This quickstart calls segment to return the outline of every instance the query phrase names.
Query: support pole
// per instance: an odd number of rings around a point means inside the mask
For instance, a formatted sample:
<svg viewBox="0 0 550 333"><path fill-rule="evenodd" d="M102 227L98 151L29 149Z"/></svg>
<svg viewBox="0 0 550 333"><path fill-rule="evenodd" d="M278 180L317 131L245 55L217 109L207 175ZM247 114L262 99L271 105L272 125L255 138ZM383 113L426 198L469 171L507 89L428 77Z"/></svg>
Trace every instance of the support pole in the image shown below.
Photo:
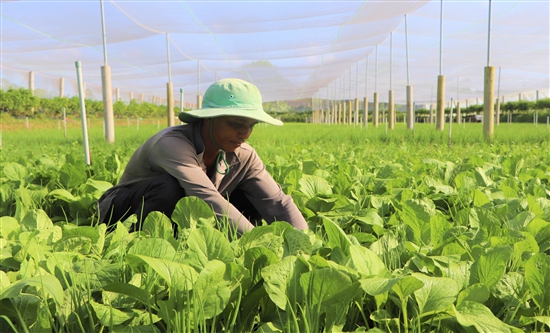
<svg viewBox="0 0 550 333"><path fill-rule="evenodd" d="M373 99L373 125L374 127L378 127L379 121L379 108L378 93L376 92L374 92Z"/></svg>
<svg viewBox="0 0 550 333"><path fill-rule="evenodd" d="M377 66L378 62L377 51L378 45L376 45L375 48L375 86L373 100L373 125L374 127L378 127L379 120L378 115L379 117L379 106L377 88L377 71L378 73Z"/></svg>
<svg viewBox="0 0 550 333"><path fill-rule="evenodd" d="M500 98L500 85L501 71L501 67L499 67L498 84L496 108L496 115L495 124L498 126L500 123L500 103L501 105ZM537 92L537 100L538 98L538 90Z"/></svg>
<svg viewBox="0 0 550 333"><path fill-rule="evenodd" d="M174 104L173 91L173 85L171 79L171 71L170 50L169 35L170 34L166 33L167 56L168 72L167 95L167 123L168 127L175 125Z"/></svg>
<svg viewBox="0 0 550 333"><path fill-rule="evenodd" d="M201 109L202 107L202 97L200 89L200 60L198 60L197 67L197 105L197 109Z"/></svg>
<svg viewBox="0 0 550 333"><path fill-rule="evenodd" d="M64 97L64 91L65 83L64 78L60 78L59 91L59 97Z"/></svg>
<svg viewBox="0 0 550 333"><path fill-rule="evenodd" d="M489 0L488 23L488 37L487 60L487 65L484 70L484 100L483 123L483 132L484 136L488 141L492 141L494 133L494 108L495 94L494 90L495 68L490 66L491 44L490 42L491 38L491 0Z"/></svg>
<svg viewBox="0 0 550 333"><path fill-rule="evenodd" d="M102 87L104 112L104 118L105 136L106 140L110 143L114 143L115 139L114 122L114 116L112 96L111 75L110 66L101 66L102 83Z"/></svg>
<svg viewBox="0 0 550 333"><path fill-rule="evenodd" d="M394 104L394 92L393 90L389 90L388 103L388 115L390 119L389 120L389 129L393 130L395 127L395 120L396 114Z"/></svg>
<svg viewBox="0 0 550 333"><path fill-rule="evenodd" d="M414 129L414 116L413 95L413 86L409 85L407 85L406 90L406 94L407 102L406 100L407 118L407 127L410 131Z"/></svg>
<svg viewBox="0 0 550 333"><path fill-rule="evenodd" d="M105 135L106 141L113 144L115 140L114 119L113 103L112 96L111 75L111 71L108 65L107 54L107 46L105 28L104 9L103 0L101 0L100 3L101 11L102 33L103 46L104 62L104 66L101 67L102 85L103 102L104 112L104 121ZM85 96L85 89L83 93Z"/></svg>
<svg viewBox="0 0 550 333"><path fill-rule="evenodd" d="M439 74L438 78L437 93L436 116L436 129L442 131L444 128L445 119L444 115L445 99L445 76Z"/></svg>
<svg viewBox="0 0 550 333"><path fill-rule="evenodd" d="M76 60L75 67L76 65L78 88L79 94L79 98L81 113L81 120L83 136L83 140L85 159L85 163L90 166L91 162L88 139L87 122L85 102L83 82L81 68L81 62Z"/></svg>
<svg viewBox="0 0 550 333"><path fill-rule="evenodd" d="M461 114L460 102L458 100L456 103L456 110L457 124L460 125L462 123Z"/></svg>
<svg viewBox="0 0 550 333"><path fill-rule="evenodd" d="M365 95L363 105L364 103L364 124L365 128L368 128L368 107L369 109L368 100L368 74L368 55L366 58L365 83Z"/></svg>
<svg viewBox="0 0 550 333"><path fill-rule="evenodd" d="M393 55L393 32L390 32L390 74L389 83L390 87L388 99L388 115L390 119L389 120L389 127L392 131L395 127L395 120L396 116L394 102L394 93L392 85L392 71L393 65L392 67Z"/></svg>
<svg viewBox="0 0 550 333"><path fill-rule="evenodd" d="M484 136L487 140L492 141L494 132L494 90L495 68L490 66L486 66L484 72L484 100L483 123L483 132Z"/></svg>

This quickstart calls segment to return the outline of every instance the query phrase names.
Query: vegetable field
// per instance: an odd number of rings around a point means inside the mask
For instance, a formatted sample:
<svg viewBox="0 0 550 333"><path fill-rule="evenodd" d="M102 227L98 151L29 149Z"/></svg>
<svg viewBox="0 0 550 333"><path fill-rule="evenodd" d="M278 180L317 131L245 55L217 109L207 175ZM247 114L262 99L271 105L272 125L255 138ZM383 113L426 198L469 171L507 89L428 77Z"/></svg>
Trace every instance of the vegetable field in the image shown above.
<svg viewBox="0 0 550 333"><path fill-rule="evenodd" d="M116 144L105 144L100 128L90 129L92 165L86 166L78 129L69 129L66 139L59 129L4 131L0 159L0 331L5 332L389 332L493 333L550 331L550 133L545 125L502 124L496 128L493 142L484 142L481 124L454 125L451 139L447 130L437 133L430 124L417 124L414 133L398 123L394 132L383 126L367 128L339 125L287 124L281 128L258 125L250 140L283 190L292 196L311 227L304 233L282 222L261 226L239 236L225 221L216 219L207 204L194 197L181 199L172 217L153 212L147 217L140 232L128 232L135 216L109 229L95 220L95 200L118 180L133 150L158 130L157 125L144 124L137 130L135 126L118 128ZM174 236L172 222L178 225L180 231Z"/></svg>

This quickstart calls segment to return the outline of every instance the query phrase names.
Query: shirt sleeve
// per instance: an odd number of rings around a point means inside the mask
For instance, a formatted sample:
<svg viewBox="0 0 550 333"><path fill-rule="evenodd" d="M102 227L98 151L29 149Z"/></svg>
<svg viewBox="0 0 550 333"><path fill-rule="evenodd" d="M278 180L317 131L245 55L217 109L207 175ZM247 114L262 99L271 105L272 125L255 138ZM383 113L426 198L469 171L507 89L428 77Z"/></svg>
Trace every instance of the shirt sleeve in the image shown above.
<svg viewBox="0 0 550 333"><path fill-rule="evenodd" d="M161 169L168 173L178 180L179 184L185 191L187 196L195 196L203 200L212 207L217 216L228 216L231 222L237 229L240 233L250 230L255 226L245 217L228 201L219 193L202 168L194 146L186 139L168 136L162 138L156 142L150 153L150 162L153 168Z"/></svg>
<svg viewBox="0 0 550 333"><path fill-rule="evenodd" d="M290 223L296 228L300 230L308 229L307 223L290 195L285 194L266 169L265 166L255 151L254 151L247 162L248 164L246 174L239 186L245 193L247 197L262 216L267 222L280 221L285 221Z"/></svg>

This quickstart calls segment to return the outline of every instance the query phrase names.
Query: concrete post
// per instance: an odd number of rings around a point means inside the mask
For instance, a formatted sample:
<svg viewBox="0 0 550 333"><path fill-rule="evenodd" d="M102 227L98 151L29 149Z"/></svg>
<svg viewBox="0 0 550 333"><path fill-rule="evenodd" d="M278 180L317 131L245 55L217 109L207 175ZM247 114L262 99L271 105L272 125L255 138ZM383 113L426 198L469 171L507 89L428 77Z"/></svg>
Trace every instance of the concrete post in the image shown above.
<svg viewBox="0 0 550 333"><path fill-rule="evenodd" d="M359 98L358 100L356 96L355 99L355 118L353 119L353 123L355 126L359 125Z"/></svg>
<svg viewBox="0 0 550 333"><path fill-rule="evenodd" d="M197 109L201 109L202 107L202 95L198 94L200 95L197 95Z"/></svg>
<svg viewBox="0 0 550 333"><path fill-rule="evenodd" d="M483 126L483 132L485 139L492 140L494 132L494 89L495 71L495 67L487 66L484 71L484 97Z"/></svg>
<svg viewBox="0 0 550 333"><path fill-rule="evenodd" d="M167 85L167 121L168 119L167 123L168 127L176 125L175 124L174 107L173 90L173 86L172 82L168 82Z"/></svg>
<svg viewBox="0 0 550 333"><path fill-rule="evenodd" d="M110 66L101 66L103 97L104 117L105 139L110 143L114 143L115 139L114 122L114 117L112 95L111 79L111 75Z"/></svg>
<svg viewBox="0 0 550 333"><path fill-rule="evenodd" d="M495 125L497 125L497 127L500 123L500 98L497 98L496 101L496 108Z"/></svg>
<svg viewBox="0 0 550 333"><path fill-rule="evenodd" d="M65 83L64 78L60 78L59 90L60 92L59 97L64 97L64 89Z"/></svg>
<svg viewBox="0 0 550 333"><path fill-rule="evenodd" d="M348 101L347 105L348 113L348 117L347 122L350 126L352 123L352 103L351 99L349 100Z"/></svg>
<svg viewBox="0 0 550 333"><path fill-rule="evenodd" d="M375 92L373 98L373 125L374 127L378 127L379 121L379 109L378 94L379 93Z"/></svg>
<svg viewBox="0 0 550 333"><path fill-rule="evenodd" d="M444 109L445 103L445 76L439 74L438 78L437 93L436 117L436 129L442 131L444 128L445 119L444 115L445 107Z"/></svg>
<svg viewBox="0 0 550 333"><path fill-rule="evenodd" d="M394 99L394 92L393 90L389 90L388 101L388 109L389 125L389 129L393 130L395 127L396 114L395 110Z"/></svg>
<svg viewBox="0 0 550 333"><path fill-rule="evenodd" d="M363 122L365 127L369 126L368 125L368 99L365 95L363 103L364 105L364 111Z"/></svg>
<svg viewBox="0 0 550 333"><path fill-rule="evenodd" d="M414 129L414 115L413 94L413 86L409 85L407 86L406 87L406 96L407 102L406 100L407 118L407 127L410 131Z"/></svg>
<svg viewBox="0 0 550 333"><path fill-rule="evenodd" d="M456 103L456 110L457 120L457 124L459 124L460 125L462 121L461 118L461 112L460 103L458 100Z"/></svg>

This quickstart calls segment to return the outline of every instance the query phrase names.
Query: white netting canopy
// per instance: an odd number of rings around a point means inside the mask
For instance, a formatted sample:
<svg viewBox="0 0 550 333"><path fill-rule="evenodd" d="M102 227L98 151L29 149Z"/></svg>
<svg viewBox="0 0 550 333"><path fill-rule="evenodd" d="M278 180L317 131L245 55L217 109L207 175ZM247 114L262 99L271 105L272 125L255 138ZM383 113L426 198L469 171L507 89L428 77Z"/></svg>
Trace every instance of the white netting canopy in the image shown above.
<svg viewBox="0 0 550 333"><path fill-rule="evenodd" d="M495 93L511 100L521 98L531 99L549 96L549 1L492 1L489 26L489 1L466 2L402 0L386 1L106 1L103 5L105 22L106 58L112 74L112 86L121 99L157 96L166 98L166 82L173 82L175 99L179 99L180 89L184 88L184 100L192 102L217 78L238 77L252 82L260 88L264 101L293 100L313 97L334 99L363 98L379 91L382 102L389 89L395 90L395 103L405 103L407 83L414 86L414 103L435 103L438 75L446 76L446 98L483 100L483 72L488 63L496 68ZM101 1L1 1L1 53L2 89L13 87L29 88L29 72L33 72L35 94L47 97L77 95L75 61L81 61L83 77L90 98L101 99L101 66L105 64L102 28ZM64 78L64 89L60 92L59 78Z"/></svg>

